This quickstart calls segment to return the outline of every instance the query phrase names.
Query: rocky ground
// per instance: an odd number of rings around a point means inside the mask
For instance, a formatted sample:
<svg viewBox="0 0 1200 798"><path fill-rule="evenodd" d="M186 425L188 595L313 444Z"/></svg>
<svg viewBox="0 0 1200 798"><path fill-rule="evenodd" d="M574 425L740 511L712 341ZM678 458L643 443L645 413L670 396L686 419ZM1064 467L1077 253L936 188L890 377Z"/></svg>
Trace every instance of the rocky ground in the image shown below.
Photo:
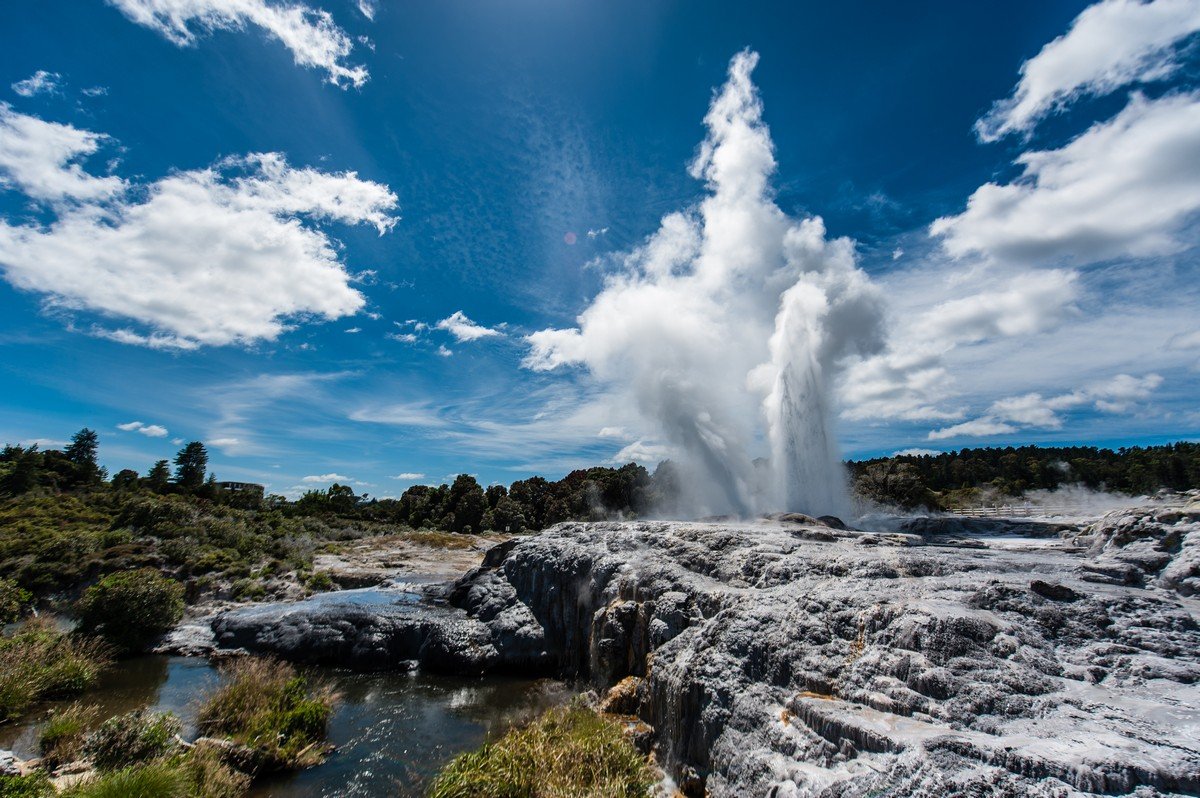
<svg viewBox="0 0 1200 798"><path fill-rule="evenodd" d="M607 695L607 708L640 719L643 737L688 796L1031 796L1200 794L1200 502L1186 507L1117 510L1086 526L926 518L872 534L797 515L754 523L651 522L567 524L492 548L479 568L444 589L382 603L310 603L222 613L209 623L216 647L272 652L294 659L463 672L566 672L586 678Z"/></svg>

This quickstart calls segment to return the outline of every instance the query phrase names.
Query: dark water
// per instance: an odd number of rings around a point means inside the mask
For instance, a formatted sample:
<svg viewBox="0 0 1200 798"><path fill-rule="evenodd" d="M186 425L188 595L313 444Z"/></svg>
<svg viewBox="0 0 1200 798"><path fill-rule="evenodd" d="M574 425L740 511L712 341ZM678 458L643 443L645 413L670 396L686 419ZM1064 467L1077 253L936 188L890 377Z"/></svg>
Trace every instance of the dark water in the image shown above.
<svg viewBox="0 0 1200 798"><path fill-rule="evenodd" d="M332 685L341 697L330 723L330 741L338 748L323 765L306 771L260 782L251 794L257 798L309 798L341 796L419 796L433 774L458 753L477 747L489 736L567 700L573 693L567 684L550 680L524 680L498 677L476 678L441 677L416 673L357 673L317 668L305 672ZM203 658L146 657L119 663L80 701L100 706L100 718L147 706L177 714L185 723L185 736L193 734L195 713L200 699L220 679L216 669ZM0 746L26 758L37 755L37 732L46 713L40 712L26 723L0 727Z"/></svg>

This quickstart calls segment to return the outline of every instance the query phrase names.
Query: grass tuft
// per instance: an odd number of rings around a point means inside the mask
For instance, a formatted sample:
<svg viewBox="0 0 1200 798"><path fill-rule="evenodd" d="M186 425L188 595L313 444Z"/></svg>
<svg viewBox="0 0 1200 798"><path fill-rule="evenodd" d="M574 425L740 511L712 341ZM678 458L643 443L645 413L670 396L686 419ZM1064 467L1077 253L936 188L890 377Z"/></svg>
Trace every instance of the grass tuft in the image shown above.
<svg viewBox="0 0 1200 798"><path fill-rule="evenodd" d="M430 798L642 798L656 780L650 765L623 734L620 723L601 716L587 707L577 705L551 710L526 727L513 730L477 750L458 756L439 775L429 791Z"/></svg>
<svg viewBox="0 0 1200 798"><path fill-rule="evenodd" d="M11 634L0 637L0 723L17 719L34 703L43 699L67 697L78 694L93 684L100 673L111 661L111 649L99 640L64 634L56 629L52 621L45 618L30 618Z"/></svg>
<svg viewBox="0 0 1200 798"><path fill-rule="evenodd" d="M89 732L95 727L98 715L98 707L73 704L59 711L52 713L41 730L39 736L39 747L42 758L42 767L51 770L80 758Z"/></svg>
<svg viewBox="0 0 1200 798"><path fill-rule="evenodd" d="M256 751L266 769L294 769L317 765L324 759L326 730L335 697L328 689L311 689L306 680L289 664L265 658L239 658L224 668L224 682L202 705L198 716L200 730L204 735L225 737Z"/></svg>

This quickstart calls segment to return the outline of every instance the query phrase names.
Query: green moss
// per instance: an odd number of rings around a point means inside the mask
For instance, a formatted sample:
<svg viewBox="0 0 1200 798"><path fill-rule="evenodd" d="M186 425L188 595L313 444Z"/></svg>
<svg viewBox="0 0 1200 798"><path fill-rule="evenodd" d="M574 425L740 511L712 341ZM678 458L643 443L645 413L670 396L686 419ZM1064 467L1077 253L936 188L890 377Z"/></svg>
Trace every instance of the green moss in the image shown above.
<svg viewBox="0 0 1200 798"><path fill-rule="evenodd" d="M516 729L474 751L457 757L439 775L429 791L430 798L628 798L644 797L656 779L646 760L623 734L620 724L581 705L551 710L527 727Z"/></svg>

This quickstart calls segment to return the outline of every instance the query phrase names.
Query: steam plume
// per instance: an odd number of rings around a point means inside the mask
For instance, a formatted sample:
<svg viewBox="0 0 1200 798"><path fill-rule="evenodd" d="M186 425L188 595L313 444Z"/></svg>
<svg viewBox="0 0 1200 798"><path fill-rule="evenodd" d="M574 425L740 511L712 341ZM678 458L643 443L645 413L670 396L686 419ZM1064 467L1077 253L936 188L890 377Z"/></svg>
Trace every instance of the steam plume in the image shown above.
<svg viewBox="0 0 1200 798"><path fill-rule="evenodd" d="M857 265L851 240L828 239L821 218L791 219L776 204L768 181L775 168L773 146L751 75L759 56L747 50L732 58L727 82L714 98L704 122L709 130L690 171L710 192L699 206L668 214L645 244L628 253L572 329L547 329L528 336L527 367L544 371L571 364L585 366L595 378L627 391L641 412L679 453L691 483L699 486L696 511L749 513L780 508L825 514L845 510L845 488L832 423L830 383L846 355L871 353L881 346L882 299ZM765 469L754 466L757 454L769 454Z"/></svg>

